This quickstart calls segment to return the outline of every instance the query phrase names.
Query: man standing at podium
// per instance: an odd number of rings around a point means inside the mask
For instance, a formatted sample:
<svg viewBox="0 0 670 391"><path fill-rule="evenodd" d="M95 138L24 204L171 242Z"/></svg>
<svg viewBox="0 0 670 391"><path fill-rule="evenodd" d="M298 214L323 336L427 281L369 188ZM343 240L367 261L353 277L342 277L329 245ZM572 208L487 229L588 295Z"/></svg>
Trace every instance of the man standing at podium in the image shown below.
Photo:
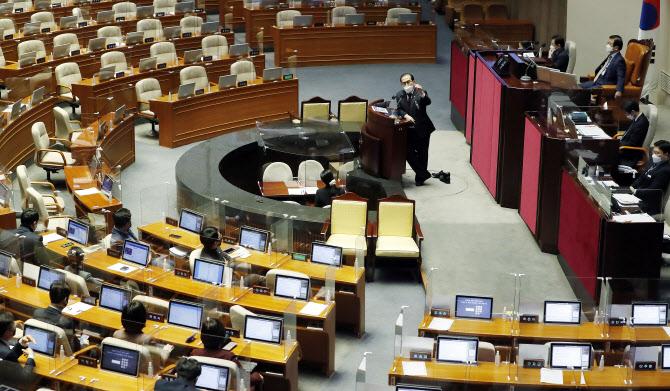
<svg viewBox="0 0 670 391"><path fill-rule="evenodd" d="M405 72L400 79L403 90L396 93L395 98L397 105L398 117L404 119L409 122L409 126L407 134L407 161L415 173L415 180L416 186L422 186L427 179L431 178L431 174L427 171L428 161L428 155L430 135L436 129L426 112L426 106L431 105L431 100L426 92L421 85L415 83L414 75Z"/></svg>

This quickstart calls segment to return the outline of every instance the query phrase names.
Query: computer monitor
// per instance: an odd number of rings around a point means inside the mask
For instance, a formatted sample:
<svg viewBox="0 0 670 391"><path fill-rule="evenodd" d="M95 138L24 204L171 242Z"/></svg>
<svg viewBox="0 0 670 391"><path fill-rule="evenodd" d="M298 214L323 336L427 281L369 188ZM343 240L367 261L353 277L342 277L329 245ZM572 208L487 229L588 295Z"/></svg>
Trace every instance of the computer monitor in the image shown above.
<svg viewBox="0 0 670 391"><path fill-rule="evenodd" d="M309 27L313 25L313 16L311 15L297 15L293 17L293 27Z"/></svg>
<svg viewBox="0 0 670 391"><path fill-rule="evenodd" d="M205 282L218 284L222 284L223 278L224 268L224 264L209 261L202 259L196 258L194 264L193 280L196 280Z"/></svg>
<svg viewBox="0 0 670 391"><path fill-rule="evenodd" d="M667 322L668 304L661 302L632 302L632 324L635 326L666 326Z"/></svg>
<svg viewBox="0 0 670 391"><path fill-rule="evenodd" d="M193 83L182 84L179 86L178 93L178 99L185 99L194 96L196 82L191 82Z"/></svg>
<svg viewBox="0 0 670 391"><path fill-rule="evenodd" d="M99 82L101 82L113 79L115 74L116 69L116 65L110 65L99 70Z"/></svg>
<svg viewBox="0 0 670 391"><path fill-rule="evenodd" d="M2 182L0 182L0 205L4 207L7 207L9 203L9 196L8 198L9 188Z"/></svg>
<svg viewBox="0 0 670 391"><path fill-rule="evenodd" d="M103 182L101 186L101 193L108 198L111 197L114 181L110 175L106 174L105 175Z"/></svg>
<svg viewBox="0 0 670 391"><path fill-rule="evenodd" d="M194 8L194 2L190 1L192 2L180 2L175 4L175 14L182 14L186 13L193 12Z"/></svg>
<svg viewBox="0 0 670 391"><path fill-rule="evenodd" d="M661 370L664 371L670 370L670 344L665 344L661 345Z"/></svg>
<svg viewBox="0 0 670 391"><path fill-rule="evenodd" d="M124 114L126 106L123 104L115 110L115 112L113 120L113 124L115 125L121 122L124 118Z"/></svg>
<svg viewBox="0 0 670 391"><path fill-rule="evenodd" d="M400 385L396 385L396 387L395 391L442 391L442 388L437 386L426 386L408 385L404 385L398 384Z"/></svg>
<svg viewBox="0 0 670 391"><path fill-rule="evenodd" d="M40 266L40 270L39 275L37 287L45 290L49 290L52 283L59 280L61 281L65 281L65 274L61 271L45 266Z"/></svg>
<svg viewBox="0 0 670 391"><path fill-rule="evenodd" d="M103 343L102 349L100 369L115 372L136 377L138 375L140 350L130 349Z"/></svg>
<svg viewBox="0 0 670 391"><path fill-rule="evenodd" d="M168 315L168 323L194 329L200 329L202 323L203 305L177 300L170 300Z"/></svg>
<svg viewBox="0 0 670 391"><path fill-rule="evenodd" d="M19 67L24 67L35 64L36 58L36 54L38 54L34 51L32 52L24 53L20 55L19 60Z"/></svg>
<svg viewBox="0 0 670 391"><path fill-rule="evenodd" d="M418 19L418 17L417 13L401 13L397 14L397 23L400 24L416 24Z"/></svg>
<svg viewBox="0 0 670 391"><path fill-rule="evenodd" d="M89 40L88 50L91 51L96 51L104 49L106 46L106 39L107 38L104 37L100 38L94 38Z"/></svg>
<svg viewBox="0 0 670 391"><path fill-rule="evenodd" d="M69 48L70 48L70 44L68 43L66 44L55 46L53 48L53 59L58 59L63 58L68 56L70 51Z"/></svg>
<svg viewBox="0 0 670 391"><path fill-rule="evenodd" d="M31 105L35 105L40 104L43 99L44 94L45 90L45 86L43 86L33 91L31 98Z"/></svg>
<svg viewBox="0 0 670 391"><path fill-rule="evenodd" d="M41 23L42 22L30 22L32 23L28 23L24 24L24 35L32 35L40 33Z"/></svg>
<svg viewBox="0 0 670 391"><path fill-rule="evenodd" d="M101 167L100 162L96 156L93 156L89 165L89 170L92 178L95 174L96 175L97 170Z"/></svg>
<svg viewBox="0 0 670 391"><path fill-rule="evenodd" d="M108 10L104 11L101 11L97 13L97 22L98 24L103 23L109 23L114 21L115 14L115 10Z"/></svg>
<svg viewBox="0 0 670 391"><path fill-rule="evenodd" d="M229 374L229 368L210 364L201 364L201 373L196 382L195 386L197 389L217 391L223 391L228 390Z"/></svg>
<svg viewBox="0 0 670 391"><path fill-rule="evenodd" d="M293 298L301 300L306 300L309 298L310 286L310 279L308 278L297 277L281 275L276 275L274 295L280 297Z"/></svg>
<svg viewBox="0 0 670 391"><path fill-rule="evenodd" d="M138 6L136 10L136 16L138 19L143 18L152 18L154 13L154 8L153 4L148 6Z"/></svg>
<svg viewBox="0 0 670 391"><path fill-rule="evenodd" d="M196 49L192 50L188 50L184 52L184 56L183 58L184 64L190 64L200 62L202 57L202 49Z"/></svg>
<svg viewBox="0 0 670 391"><path fill-rule="evenodd" d="M548 300L544 302L544 323L574 324L579 325L581 316L581 301L550 301Z"/></svg>
<svg viewBox="0 0 670 391"><path fill-rule="evenodd" d="M168 27L164 27L163 30L163 34L164 38L169 40L170 39L179 38L181 35L181 27L179 26L170 26ZM181 3L176 3L179 4Z"/></svg>
<svg viewBox="0 0 670 391"><path fill-rule="evenodd" d="M462 295L456 295L455 312L455 317L460 318L466 318L492 320L492 306L493 298L487 297L466 296Z"/></svg>
<svg viewBox="0 0 670 391"><path fill-rule="evenodd" d="M249 339L257 341L276 344L280 344L282 339L282 332L283 320L279 318L251 315L246 315L245 320L244 339Z"/></svg>
<svg viewBox="0 0 670 391"><path fill-rule="evenodd" d="M265 68L263 72L263 81L266 82L277 80L280 80L282 75L282 68L280 67L276 67L272 68Z"/></svg>
<svg viewBox="0 0 670 391"><path fill-rule="evenodd" d="M150 251L150 246L145 244L129 240L124 240L123 254L122 259L129 262L139 265L146 268L148 262Z"/></svg>
<svg viewBox="0 0 670 391"><path fill-rule="evenodd" d="M200 233L202 229L205 224L205 215L185 208L181 210L179 224L179 228L198 234Z"/></svg>
<svg viewBox="0 0 670 391"><path fill-rule="evenodd" d="M0 275L4 276L4 277L8 278L10 273L11 265L12 254L6 251L2 250L0 250Z"/></svg>
<svg viewBox="0 0 670 391"><path fill-rule="evenodd" d="M140 60L139 65L139 71L142 72L153 70L156 68L157 61L157 57L148 57L150 58L145 58Z"/></svg>
<svg viewBox="0 0 670 391"><path fill-rule="evenodd" d="M443 337L441 336L437 338L437 347L436 360L443 362L468 363L476 363L478 355L478 339L461 337Z"/></svg>
<svg viewBox="0 0 670 391"><path fill-rule="evenodd" d="M66 16L61 18L59 23L60 25L60 29L67 29L71 28L76 27L78 19L78 17L76 16Z"/></svg>
<svg viewBox="0 0 670 391"><path fill-rule="evenodd" d="M29 325L24 325L24 335L29 335L36 339L34 343L29 343L28 345L34 352L42 354L49 357L55 357L57 336L55 331L40 328Z"/></svg>
<svg viewBox="0 0 670 391"><path fill-rule="evenodd" d="M219 77L218 89L221 90L223 89L235 87L236 83L237 75L225 75Z"/></svg>
<svg viewBox="0 0 670 391"><path fill-rule="evenodd" d="M363 25L365 22L365 14L361 14L355 13L357 14L346 14L345 17L345 25Z"/></svg>
<svg viewBox="0 0 670 391"><path fill-rule="evenodd" d="M67 235L67 239L77 243L81 245L86 246L89 235L88 231L89 227L72 219L69 219L68 224Z"/></svg>
<svg viewBox="0 0 670 391"><path fill-rule="evenodd" d="M331 266L341 267L342 261L342 248L340 247L329 245L323 243L313 242L312 245L310 258L312 263L316 263Z"/></svg>
<svg viewBox="0 0 670 391"><path fill-rule="evenodd" d="M255 229L246 226L242 226L240 230L240 238L239 245L257 251L266 252L269 232L261 230Z"/></svg>
<svg viewBox="0 0 670 391"><path fill-rule="evenodd" d="M125 40L126 46L129 46L138 44L143 43L144 39L144 34L143 30L138 32L130 32L126 35L126 39ZM138 7L138 11L139 9L144 7Z"/></svg>
<svg viewBox="0 0 670 391"><path fill-rule="evenodd" d="M13 106L12 107L10 115L10 119L16 119L21 113L22 104L22 100L20 99L11 105Z"/></svg>
<svg viewBox="0 0 670 391"><path fill-rule="evenodd" d="M99 305L100 307L120 312L131 300L132 296L132 292L131 290L108 284L102 284L100 290L100 296Z"/></svg>
<svg viewBox="0 0 670 391"><path fill-rule="evenodd" d="M229 56L232 57L236 57L245 56L247 55L249 51L249 47L248 43L241 43L243 44L238 44L230 45L229 50Z"/></svg>
<svg viewBox="0 0 670 391"><path fill-rule="evenodd" d="M589 343L550 343L549 364L550 368L572 368L577 369L581 368L585 369L589 369L591 365L592 348Z"/></svg>
<svg viewBox="0 0 670 391"><path fill-rule="evenodd" d="M218 32L219 28L219 24L218 20L213 22L206 22L201 25L201 35L208 34L212 34Z"/></svg>

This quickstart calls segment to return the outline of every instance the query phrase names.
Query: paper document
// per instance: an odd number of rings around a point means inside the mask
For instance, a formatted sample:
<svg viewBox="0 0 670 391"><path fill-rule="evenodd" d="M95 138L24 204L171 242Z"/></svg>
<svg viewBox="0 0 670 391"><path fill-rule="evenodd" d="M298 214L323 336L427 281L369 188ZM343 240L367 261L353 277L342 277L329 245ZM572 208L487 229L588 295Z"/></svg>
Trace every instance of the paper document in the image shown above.
<svg viewBox="0 0 670 391"><path fill-rule="evenodd" d="M317 193L318 187L314 186L316 187L306 187L305 190L306 194L311 194L313 195Z"/></svg>
<svg viewBox="0 0 670 391"><path fill-rule="evenodd" d="M621 204L632 205L638 204L638 203L642 200L637 197L631 194L613 194L612 196L615 200Z"/></svg>
<svg viewBox="0 0 670 391"><path fill-rule="evenodd" d="M383 113L384 114L388 114L388 112L386 108L379 107L373 106L372 107L375 112Z"/></svg>
<svg viewBox="0 0 670 391"><path fill-rule="evenodd" d="M288 188L287 190L289 195L304 195L305 193L305 189L303 188Z"/></svg>
<svg viewBox="0 0 670 391"><path fill-rule="evenodd" d="M613 220L617 222L655 222L656 220L647 214L646 213L643 213L639 214L635 214L621 215L613 216Z"/></svg>
<svg viewBox="0 0 670 391"><path fill-rule="evenodd" d="M91 188L79 190L75 190L75 193L79 196L84 196L96 194L100 193L100 192L97 188L93 187Z"/></svg>
<svg viewBox="0 0 670 391"><path fill-rule="evenodd" d="M247 249L243 247L240 247L233 252L229 254L233 259L237 259L238 258L243 259L247 258L251 256L251 254Z"/></svg>
<svg viewBox="0 0 670 391"><path fill-rule="evenodd" d="M125 274L132 272L138 269L137 267L130 266L123 263L118 263L108 267L108 269L116 271Z"/></svg>
<svg viewBox="0 0 670 391"><path fill-rule="evenodd" d="M554 384L558 384L563 385L563 371L559 370L555 370L546 368L541 368L541 375L540 382L543 383Z"/></svg>
<svg viewBox="0 0 670 391"><path fill-rule="evenodd" d="M599 126L590 124L591 125L575 125L577 132L584 136L591 137L599 139L611 139L611 137L604 132Z"/></svg>
<svg viewBox="0 0 670 391"><path fill-rule="evenodd" d="M425 362L421 361L403 361L402 363L404 375L413 376L427 376L427 371L426 367Z"/></svg>
<svg viewBox="0 0 670 391"><path fill-rule="evenodd" d="M71 305L64 308L62 312L69 315L75 316L80 314L92 308L93 308L93 306L82 302L78 302L76 303Z"/></svg>
<svg viewBox="0 0 670 391"><path fill-rule="evenodd" d="M299 312L299 313L309 315L317 316L321 314L328 306L329 305L314 302L310 302L305 305Z"/></svg>
<svg viewBox="0 0 670 391"><path fill-rule="evenodd" d="M431 322L428 328L438 330L444 331L448 331L452 325L454 321L453 319L442 318L436 317Z"/></svg>
<svg viewBox="0 0 670 391"><path fill-rule="evenodd" d="M46 245L52 242L58 241L59 240L64 239L64 237L56 233L49 233L51 234L44 235L43 238L43 244Z"/></svg>
<svg viewBox="0 0 670 391"><path fill-rule="evenodd" d="M670 337L670 327L663 327L664 330L669 337Z"/></svg>
<svg viewBox="0 0 670 391"><path fill-rule="evenodd" d="M599 182L602 186L609 187L618 187L618 185L615 181L607 180L605 181L599 181Z"/></svg>
<svg viewBox="0 0 670 391"><path fill-rule="evenodd" d="M299 182L294 180L289 180L291 181L284 181L284 183L287 188L291 188L300 187L300 183Z"/></svg>

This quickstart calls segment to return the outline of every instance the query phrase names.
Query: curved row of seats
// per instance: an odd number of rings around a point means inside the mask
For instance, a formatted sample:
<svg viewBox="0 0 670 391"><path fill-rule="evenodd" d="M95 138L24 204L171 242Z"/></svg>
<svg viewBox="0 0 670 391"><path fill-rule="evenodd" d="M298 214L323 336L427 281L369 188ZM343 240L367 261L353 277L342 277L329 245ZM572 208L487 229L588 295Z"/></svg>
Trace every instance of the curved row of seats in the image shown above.
<svg viewBox="0 0 670 391"><path fill-rule="evenodd" d="M28 12L32 9L37 10L44 10L48 9L55 4L62 4L62 0L39 0L35 1L34 6L32 0L26 1L17 1L12 3L12 13L19 9L25 10L22 12ZM115 17L126 17L126 19L136 16L137 9L137 5L132 2L125 1L113 5L111 9L115 12ZM175 12L175 8L176 0L153 0L154 13L163 13L167 14ZM79 10L79 15L75 14L73 9L73 16L81 16L81 11L78 7L74 9Z"/></svg>
<svg viewBox="0 0 670 391"><path fill-rule="evenodd" d="M351 14L357 14L356 8L349 6L339 6L332 9L332 24L337 25L345 24L345 16ZM297 10L284 10L278 12L276 16L276 27L289 27L293 26L293 20L295 16L300 16L301 12ZM388 10L387 13L386 24L398 23L398 14L403 13L413 13L409 8L396 7Z"/></svg>

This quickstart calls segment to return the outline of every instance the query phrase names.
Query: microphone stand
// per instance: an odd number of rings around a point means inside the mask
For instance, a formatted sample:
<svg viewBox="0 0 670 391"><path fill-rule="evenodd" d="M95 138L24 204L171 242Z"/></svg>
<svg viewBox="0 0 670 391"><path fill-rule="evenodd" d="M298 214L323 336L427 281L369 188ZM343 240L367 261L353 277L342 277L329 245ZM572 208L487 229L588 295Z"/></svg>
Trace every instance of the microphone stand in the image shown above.
<svg viewBox="0 0 670 391"><path fill-rule="evenodd" d="M528 71L531 66L536 67L537 67L537 63L536 63L529 57L525 57L526 60L530 61L527 66L525 71L524 75L520 77L520 80L524 82L527 82L532 80L533 79L529 76L528 75Z"/></svg>

